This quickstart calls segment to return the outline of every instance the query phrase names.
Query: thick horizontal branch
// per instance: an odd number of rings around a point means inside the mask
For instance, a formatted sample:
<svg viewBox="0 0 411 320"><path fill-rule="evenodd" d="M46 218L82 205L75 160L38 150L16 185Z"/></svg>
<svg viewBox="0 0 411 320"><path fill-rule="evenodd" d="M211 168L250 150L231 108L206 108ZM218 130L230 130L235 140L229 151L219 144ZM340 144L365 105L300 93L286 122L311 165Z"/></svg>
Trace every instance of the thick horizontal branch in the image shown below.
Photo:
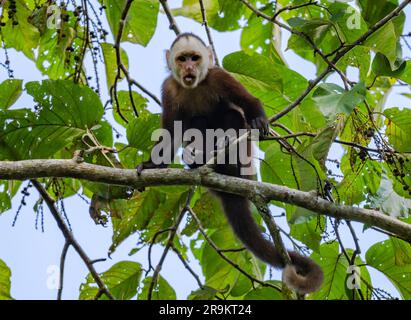
<svg viewBox="0 0 411 320"><path fill-rule="evenodd" d="M376 227L397 235L407 241L411 242L411 225L377 211L343 205L337 205L321 198L310 192L305 192L267 183L254 181L218 174L204 168L193 170L165 169L146 170L138 177L136 170L112 168L84 163L78 163L73 160L26 160L24 161L6 161L0 162L0 179L13 180L23 180L46 177L69 177L114 185L129 186L137 189L146 186L175 185L200 185L214 189L244 196L253 199L261 197L267 201L273 200L291 204L325 215L341 219L356 221Z"/></svg>

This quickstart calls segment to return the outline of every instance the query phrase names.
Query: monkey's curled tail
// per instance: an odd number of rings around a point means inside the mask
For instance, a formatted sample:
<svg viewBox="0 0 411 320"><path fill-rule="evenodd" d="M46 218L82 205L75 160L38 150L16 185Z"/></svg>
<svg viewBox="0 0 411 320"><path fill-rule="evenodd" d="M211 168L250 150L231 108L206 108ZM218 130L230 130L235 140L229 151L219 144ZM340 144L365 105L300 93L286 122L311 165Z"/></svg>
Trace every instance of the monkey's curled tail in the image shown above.
<svg viewBox="0 0 411 320"><path fill-rule="evenodd" d="M222 192L216 192L217 196L221 199L224 211L235 233L242 243L260 259L276 268L284 268L283 275L283 280L288 287L302 294L315 291L321 286L323 279L323 274L322 270L314 261L295 252L288 252L292 263L291 265L285 265L282 257L271 242L264 238L258 226L254 220L249 206L249 202L246 198Z"/></svg>

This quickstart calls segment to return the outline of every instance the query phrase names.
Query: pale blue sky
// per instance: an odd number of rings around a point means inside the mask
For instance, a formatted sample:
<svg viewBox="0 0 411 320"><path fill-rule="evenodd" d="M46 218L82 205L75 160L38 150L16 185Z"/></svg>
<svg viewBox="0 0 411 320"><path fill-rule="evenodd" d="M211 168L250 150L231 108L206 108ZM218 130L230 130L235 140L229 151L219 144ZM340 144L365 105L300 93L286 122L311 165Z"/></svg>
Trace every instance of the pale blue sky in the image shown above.
<svg viewBox="0 0 411 320"><path fill-rule="evenodd" d="M39 195L31 188L31 196L20 214L15 227L11 227L20 199L20 193L13 202L13 209L0 215L0 259L4 260L12 270L12 296L17 299L55 299L58 290L47 288L49 276L47 272L51 266L58 266L64 239L47 209L45 209L44 225L45 233L34 229L35 215L32 208ZM131 76L159 97L161 83L167 73L164 56L164 51L173 40L174 34L168 27L168 22L165 15L160 14L156 33L147 48L129 44L123 44L129 55ZM88 214L88 205L76 196L65 201L65 206L76 238L92 259L105 258L111 242L111 227L103 228L94 224ZM178 298L185 299L191 291L197 289L196 283L175 255L170 252L163 266L162 276L175 288ZM88 271L74 250L70 249L66 262L63 299L78 299L79 286L83 282ZM147 265L147 251L143 250L134 256L128 257L129 250L134 247L139 238L135 234L122 244L113 255L111 260L95 265L98 271L105 271L114 263L123 260L132 260ZM44 78L37 70L33 62L28 60L20 53L10 50L11 64L15 77L26 82ZM220 62L226 54L240 49L239 44L240 31L221 33L213 32L213 37ZM290 67L299 72L309 79L314 77L315 68L312 64L299 58L288 50L285 56ZM384 238L371 231L362 234L362 225L356 224L356 230L360 236L363 253L378 240ZM201 25L185 18L176 18L181 30L194 32L206 39L205 31ZM410 100L398 95L399 90L406 92L405 88L398 88L388 97L387 106L411 107ZM375 274L374 283L392 292L392 287L378 272L372 272ZM32 106L31 99L24 95L16 106L23 107ZM105 85L104 72L101 68L101 82L103 90L103 102L107 96ZM161 247L156 247L153 253L153 262L157 261L162 252ZM342 233L348 247L352 246L351 239L347 232ZM198 264L191 258L191 266L200 273ZM150 100L150 109L160 111L154 102ZM0 68L0 79L5 79L8 75ZM279 224L286 229L284 219L278 219ZM330 77L329 81L339 81L337 77ZM274 272L274 277L278 279L280 272ZM410 17L406 24L410 32ZM411 10L408 6L406 14L411 15ZM351 73L352 80L355 80L355 73ZM175 1L176 5L182 1ZM406 55L411 55L409 51Z"/></svg>

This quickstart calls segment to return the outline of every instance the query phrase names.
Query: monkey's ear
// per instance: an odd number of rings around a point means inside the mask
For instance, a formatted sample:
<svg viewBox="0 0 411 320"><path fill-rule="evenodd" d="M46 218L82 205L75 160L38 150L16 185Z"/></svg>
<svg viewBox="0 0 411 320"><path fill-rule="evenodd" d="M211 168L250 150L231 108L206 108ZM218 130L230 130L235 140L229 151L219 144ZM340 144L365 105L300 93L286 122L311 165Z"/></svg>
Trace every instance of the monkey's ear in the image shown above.
<svg viewBox="0 0 411 320"><path fill-rule="evenodd" d="M167 65L169 69L170 71L171 69L171 62L170 60L171 54L170 50L166 50L166 57Z"/></svg>
<svg viewBox="0 0 411 320"><path fill-rule="evenodd" d="M214 65L214 59L213 52L211 46L209 46L207 47L209 62L209 67L213 67Z"/></svg>

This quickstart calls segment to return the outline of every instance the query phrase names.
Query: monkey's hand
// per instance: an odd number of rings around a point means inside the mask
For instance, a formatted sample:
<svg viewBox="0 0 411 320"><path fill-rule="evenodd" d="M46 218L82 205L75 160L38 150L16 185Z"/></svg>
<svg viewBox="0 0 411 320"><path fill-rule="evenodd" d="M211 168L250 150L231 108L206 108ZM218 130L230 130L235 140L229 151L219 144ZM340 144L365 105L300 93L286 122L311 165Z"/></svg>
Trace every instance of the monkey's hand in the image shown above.
<svg viewBox="0 0 411 320"><path fill-rule="evenodd" d="M165 164L156 164L154 163L150 160L140 163L136 168L137 172L137 174L140 176L143 170L148 169L165 168L168 166Z"/></svg>
<svg viewBox="0 0 411 320"><path fill-rule="evenodd" d="M148 169L162 168L166 168L168 166L164 164L155 164L150 160L140 163L136 168L137 174L139 176L140 176L143 170ZM140 192L143 192L145 189L145 187L140 187L142 188L136 189Z"/></svg>
<svg viewBox="0 0 411 320"><path fill-rule="evenodd" d="M258 129L260 133L260 136L268 135L269 131L269 122L266 116L261 116L251 119L250 124L251 128L254 129Z"/></svg>

